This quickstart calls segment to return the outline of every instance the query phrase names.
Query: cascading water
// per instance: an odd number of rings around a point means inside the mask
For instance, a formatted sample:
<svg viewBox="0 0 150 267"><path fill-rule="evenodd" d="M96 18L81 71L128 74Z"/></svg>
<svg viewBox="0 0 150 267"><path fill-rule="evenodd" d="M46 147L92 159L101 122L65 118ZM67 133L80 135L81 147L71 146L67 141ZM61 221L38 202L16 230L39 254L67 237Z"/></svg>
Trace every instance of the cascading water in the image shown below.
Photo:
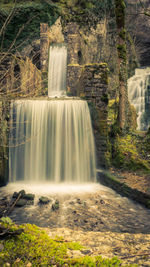
<svg viewBox="0 0 150 267"><path fill-rule="evenodd" d="M41 182L39 181L68 182L81 182L94 181L96 176L95 167L94 143L88 106L86 101L76 100L58 100L54 101L40 100L20 100L12 102L12 112L11 117L13 117L12 133L10 137L10 175L11 181L21 180L30 182L34 181Z"/></svg>
<svg viewBox="0 0 150 267"><path fill-rule="evenodd" d="M137 112L137 129L140 130L147 130L150 124L150 112L148 111L150 107L150 68L141 68L139 69L135 69L135 75L129 79L128 80L128 92L129 100L134 106Z"/></svg>
<svg viewBox="0 0 150 267"><path fill-rule="evenodd" d="M96 171L95 156L94 141L89 111L87 102L82 100L67 99L63 100L56 98L50 98L47 100L20 100L12 101L11 106L11 121L9 160L9 180L12 182L20 181L33 182L42 182L47 181L56 182L74 182L79 183L96 181ZM63 95L66 84L66 46L62 45L58 45L50 47L49 76L49 96L58 96Z"/></svg>
<svg viewBox="0 0 150 267"><path fill-rule="evenodd" d="M59 97L63 95L66 95L66 75L67 57L67 48L65 44L56 44L50 46L49 55L49 63L48 82L48 95L49 97L53 97L55 96Z"/></svg>

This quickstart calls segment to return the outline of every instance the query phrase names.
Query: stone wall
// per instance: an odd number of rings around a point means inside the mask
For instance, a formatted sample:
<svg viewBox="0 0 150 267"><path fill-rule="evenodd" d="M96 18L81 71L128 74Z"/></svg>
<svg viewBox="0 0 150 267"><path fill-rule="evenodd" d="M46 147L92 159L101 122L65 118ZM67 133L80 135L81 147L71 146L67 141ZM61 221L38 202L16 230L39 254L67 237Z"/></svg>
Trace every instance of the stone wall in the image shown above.
<svg viewBox="0 0 150 267"><path fill-rule="evenodd" d="M42 76L41 71L36 68L36 67L28 57L27 56L25 60L20 60L19 59L18 64L20 68L20 89L23 95L28 96L26 97L33 96L37 96L41 94L42 80Z"/></svg>
<svg viewBox="0 0 150 267"><path fill-rule="evenodd" d="M82 81L81 95L85 95L84 96L87 100L89 104L89 109L90 107L92 121L95 138L96 151L97 157L97 167L103 167L103 168L107 167L108 163L107 159L108 147L108 135L107 118L108 114L107 110L108 100L108 87L107 64L103 63L99 64L90 64L84 66L84 70L81 77Z"/></svg>
<svg viewBox="0 0 150 267"><path fill-rule="evenodd" d="M83 71L83 66L81 65L75 64L71 64L67 66L67 95L70 96L79 96L80 94L81 81L80 78Z"/></svg>
<svg viewBox="0 0 150 267"><path fill-rule="evenodd" d="M92 122L93 127L94 131L96 150L97 158L97 167L102 167L104 168L108 166L109 157L108 148L108 128L107 121L108 113L107 109L108 101L108 69L106 63L93 64L77 65L79 64L68 65L67 82L67 88L69 95L76 96L80 97L87 100L88 102L91 114Z"/></svg>
<svg viewBox="0 0 150 267"><path fill-rule="evenodd" d="M101 167L106 168L108 164L108 135L107 118L108 114L107 110L108 100L108 71L106 63L97 64L75 65L68 65L68 82L67 84L70 92L71 92L75 95L87 100L88 102L91 114L93 128L94 132L96 149L97 161L97 167Z"/></svg>
<svg viewBox="0 0 150 267"><path fill-rule="evenodd" d="M14 98L37 96L41 93L41 71L37 69L37 68L27 56L24 60L20 57L14 56L9 56L8 60L3 61L3 76L1 76L0 87L1 87L0 98L0 186L7 184L8 180L9 165L8 161L9 157L9 123L10 103L11 99L16 99Z"/></svg>
<svg viewBox="0 0 150 267"><path fill-rule="evenodd" d="M12 98L21 97L25 97L36 96L40 94L42 81L41 72L32 62L30 58L26 57L24 58L16 56L11 55L5 66L3 77L4 77L1 81L0 85L1 89L1 92L4 92L4 96L10 99Z"/></svg>

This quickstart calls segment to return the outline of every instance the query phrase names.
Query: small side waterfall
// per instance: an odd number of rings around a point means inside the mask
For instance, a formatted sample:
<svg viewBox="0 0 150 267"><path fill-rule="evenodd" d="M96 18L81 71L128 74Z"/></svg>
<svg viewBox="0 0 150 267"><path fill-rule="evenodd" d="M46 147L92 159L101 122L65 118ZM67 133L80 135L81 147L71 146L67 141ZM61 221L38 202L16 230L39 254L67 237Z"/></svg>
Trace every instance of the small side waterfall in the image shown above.
<svg viewBox="0 0 150 267"><path fill-rule="evenodd" d="M48 84L48 96L50 97L66 95L66 75L67 57L67 48L65 44L55 44L50 46L49 55L49 65Z"/></svg>
<svg viewBox="0 0 150 267"><path fill-rule="evenodd" d="M95 159L94 142L88 105L86 101L78 100L18 100L11 103L12 109L11 116L12 120L10 140L10 159L9 163L10 177L10 181L16 181L21 180L31 182L42 182L46 181L59 182L76 182L80 183L84 182L95 181L96 177Z"/></svg>
<svg viewBox="0 0 150 267"><path fill-rule="evenodd" d="M129 79L128 80L128 94L130 103L133 104L137 112L137 117L138 115L137 121L137 125L138 125L137 129L140 130L147 130L150 124L150 111L148 111L150 107L150 68L141 68L135 70L135 75Z"/></svg>

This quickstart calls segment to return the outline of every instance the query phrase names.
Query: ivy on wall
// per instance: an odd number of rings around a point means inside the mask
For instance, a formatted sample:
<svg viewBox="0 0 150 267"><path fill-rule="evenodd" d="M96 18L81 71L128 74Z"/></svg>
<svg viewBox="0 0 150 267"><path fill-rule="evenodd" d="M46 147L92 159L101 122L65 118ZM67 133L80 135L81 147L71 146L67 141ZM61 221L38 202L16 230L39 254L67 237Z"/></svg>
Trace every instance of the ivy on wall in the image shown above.
<svg viewBox="0 0 150 267"><path fill-rule="evenodd" d="M109 10L113 5L114 0L51 0L53 1L45 0L25 0L16 0L18 1L10 0L1 0L0 21L0 31L7 20L6 25L0 35L0 51L8 51L14 41L12 52L19 50L31 43L35 38L39 38L40 34L40 23L46 23L50 26L55 22L57 18L61 15L63 22L66 23L71 21L75 21L81 25L95 26L99 20L105 16L107 10ZM9 20L6 19L10 16Z"/></svg>
<svg viewBox="0 0 150 267"><path fill-rule="evenodd" d="M33 1L35 2L27 1L20 1L16 5L12 5L10 0L8 5L2 5L0 12L0 28L1 30L10 13L12 13L8 22L2 32L0 39L1 47L1 51L7 51L14 41L13 49L11 52L14 50L21 50L23 47L32 42L32 40L40 36L40 23L47 23L50 25L52 25L58 17L60 11L55 4L44 1L40 2L41 1ZM5 3L9 1L3 1Z"/></svg>
<svg viewBox="0 0 150 267"><path fill-rule="evenodd" d="M79 23L79 25L84 26L95 26L99 20L103 18L108 10L113 6L113 0L53 0L53 2L57 3L62 9L62 15L63 19L65 22L74 21Z"/></svg>

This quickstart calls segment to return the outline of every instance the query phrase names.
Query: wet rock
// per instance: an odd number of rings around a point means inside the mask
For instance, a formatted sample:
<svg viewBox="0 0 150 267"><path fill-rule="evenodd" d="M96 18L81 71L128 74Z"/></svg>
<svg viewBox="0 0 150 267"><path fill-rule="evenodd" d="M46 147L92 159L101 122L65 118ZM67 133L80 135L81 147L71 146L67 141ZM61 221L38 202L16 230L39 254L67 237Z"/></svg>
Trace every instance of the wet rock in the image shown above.
<svg viewBox="0 0 150 267"><path fill-rule="evenodd" d="M34 205L34 200L27 200L27 204L25 205Z"/></svg>
<svg viewBox="0 0 150 267"><path fill-rule="evenodd" d="M12 198L17 198L18 197L18 193L16 192L14 192Z"/></svg>
<svg viewBox="0 0 150 267"><path fill-rule="evenodd" d="M18 192L14 192L12 198L18 198L18 197L21 193L21 197L24 197L26 193L25 194L25 190L22 190Z"/></svg>
<svg viewBox="0 0 150 267"><path fill-rule="evenodd" d="M81 253L85 255L88 255L92 253L90 250L81 250Z"/></svg>
<svg viewBox="0 0 150 267"><path fill-rule="evenodd" d="M87 203L84 201L83 203L83 207L87 207Z"/></svg>
<svg viewBox="0 0 150 267"><path fill-rule="evenodd" d="M75 210L71 213L76 214L78 212Z"/></svg>
<svg viewBox="0 0 150 267"><path fill-rule="evenodd" d="M39 204L48 204L50 201L50 199L46 197L43 197L43 196L39 198Z"/></svg>
<svg viewBox="0 0 150 267"><path fill-rule="evenodd" d="M57 199L53 205L52 203L52 210L54 211L59 209L59 201Z"/></svg>
<svg viewBox="0 0 150 267"><path fill-rule="evenodd" d="M78 198L77 201L78 204L82 204L81 200Z"/></svg>
<svg viewBox="0 0 150 267"><path fill-rule="evenodd" d="M104 200L101 199L100 202L100 204L105 204Z"/></svg>
<svg viewBox="0 0 150 267"><path fill-rule="evenodd" d="M28 193L30 194L25 194L23 197L24 199L29 200L34 200L35 196L34 194Z"/></svg>
<svg viewBox="0 0 150 267"><path fill-rule="evenodd" d="M21 207L26 205L27 204L27 200L25 199L22 199L18 200L18 201L15 206L17 207Z"/></svg>

